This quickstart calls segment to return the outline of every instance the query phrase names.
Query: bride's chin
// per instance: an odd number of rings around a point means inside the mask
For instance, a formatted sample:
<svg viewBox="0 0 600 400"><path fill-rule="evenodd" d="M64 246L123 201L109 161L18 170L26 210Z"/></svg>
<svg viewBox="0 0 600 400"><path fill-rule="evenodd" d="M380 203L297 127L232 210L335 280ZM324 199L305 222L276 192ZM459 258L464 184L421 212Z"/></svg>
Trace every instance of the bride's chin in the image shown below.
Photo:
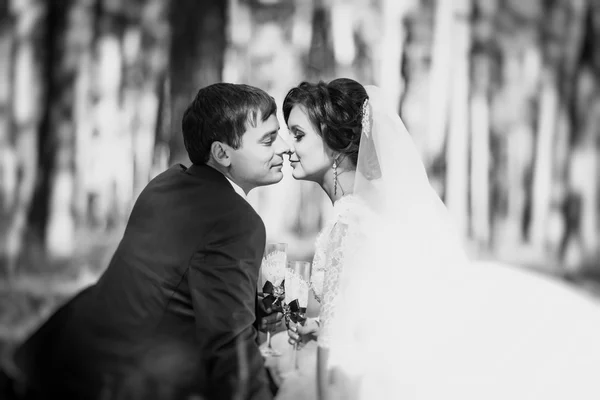
<svg viewBox="0 0 600 400"><path fill-rule="evenodd" d="M292 177L296 180L306 180L304 176L299 173L298 174L296 170L293 170L292 173Z"/></svg>

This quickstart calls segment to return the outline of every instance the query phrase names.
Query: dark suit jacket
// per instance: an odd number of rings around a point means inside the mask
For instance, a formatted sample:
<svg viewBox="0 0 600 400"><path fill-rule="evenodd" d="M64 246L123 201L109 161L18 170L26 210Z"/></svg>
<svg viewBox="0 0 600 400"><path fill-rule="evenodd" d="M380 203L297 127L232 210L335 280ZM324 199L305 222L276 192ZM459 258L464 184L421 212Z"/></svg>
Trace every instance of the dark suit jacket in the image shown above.
<svg viewBox="0 0 600 400"><path fill-rule="evenodd" d="M64 317L52 357L51 392L66 398L96 398L101 391L115 391L124 377L136 369L145 369L152 363L172 363L175 369L183 363L161 359L149 359L152 350L165 344L174 344L192 361L199 361L193 381L208 399L268 399L272 398L262 358L256 345L255 314L257 277L265 245L265 230L263 222L247 201L237 194L222 174L208 166L193 166L188 169L178 164L164 172L151 181L137 199L122 239L107 269L96 284L69 306L68 315Z"/></svg>

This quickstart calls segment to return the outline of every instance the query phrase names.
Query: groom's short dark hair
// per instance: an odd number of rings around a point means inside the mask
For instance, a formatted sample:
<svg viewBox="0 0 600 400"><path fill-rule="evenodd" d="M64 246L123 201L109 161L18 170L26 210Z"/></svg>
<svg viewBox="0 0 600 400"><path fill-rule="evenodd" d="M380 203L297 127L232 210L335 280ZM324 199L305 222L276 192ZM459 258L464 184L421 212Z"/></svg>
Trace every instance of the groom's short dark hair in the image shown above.
<svg viewBox="0 0 600 400"><path fill-rule="evenodd" d="M216 83L200 89L195 98L185 111L182 121L182 129L185 147L193 164L205 164L210 159L210 148L213 142L218 141L224 142L236 149L240 147L242 136L249 126L257 126L259 115L263 122L276 113L276 104L274 99L266 92L258 88L243 84L221 83Z"/></svg>

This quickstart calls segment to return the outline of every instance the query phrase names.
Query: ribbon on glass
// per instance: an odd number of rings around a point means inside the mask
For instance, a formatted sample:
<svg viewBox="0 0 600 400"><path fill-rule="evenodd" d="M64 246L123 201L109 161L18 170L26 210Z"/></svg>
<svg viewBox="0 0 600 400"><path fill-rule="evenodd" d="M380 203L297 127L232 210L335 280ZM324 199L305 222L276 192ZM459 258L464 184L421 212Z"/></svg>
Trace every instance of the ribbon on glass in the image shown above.
<svg viewBox="0 0 600 400"><path fill-rule="evenodd" d="M273 307L279 306L285 294L284 289L284 280L280 286L274 286L270 281L266 281L262 289L264 296L262 300L264 305L265 309L269 309Z"/></svg>
<svg viewBox="0 0 600 400"><path fill-rule="evenodd" d="M289 323L290 320L295 323L303 323L306 319L306 307L299 307L299 301L296 299L289 303L285 309L285 314L286 320Z"/></svg>

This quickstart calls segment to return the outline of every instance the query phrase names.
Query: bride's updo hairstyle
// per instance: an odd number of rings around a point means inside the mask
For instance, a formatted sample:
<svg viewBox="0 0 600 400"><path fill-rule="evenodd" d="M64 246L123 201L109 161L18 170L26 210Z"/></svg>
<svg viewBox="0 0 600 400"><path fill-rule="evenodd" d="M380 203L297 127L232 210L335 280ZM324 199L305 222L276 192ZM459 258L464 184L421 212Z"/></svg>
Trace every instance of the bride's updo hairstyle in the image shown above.
<svg viewBox="0 0 600 400"><path fill-rule="evenodd" d="M293 106L300 105L304 109L315 128L329 148L348 157L354 166L357 166L358 153L361 135L363 105L368 96L366 90L360 83L348 78L340 78L327 83L321 81L317 83L303 82L289 91L283 103L283 112L286 125Z"/></svg>

